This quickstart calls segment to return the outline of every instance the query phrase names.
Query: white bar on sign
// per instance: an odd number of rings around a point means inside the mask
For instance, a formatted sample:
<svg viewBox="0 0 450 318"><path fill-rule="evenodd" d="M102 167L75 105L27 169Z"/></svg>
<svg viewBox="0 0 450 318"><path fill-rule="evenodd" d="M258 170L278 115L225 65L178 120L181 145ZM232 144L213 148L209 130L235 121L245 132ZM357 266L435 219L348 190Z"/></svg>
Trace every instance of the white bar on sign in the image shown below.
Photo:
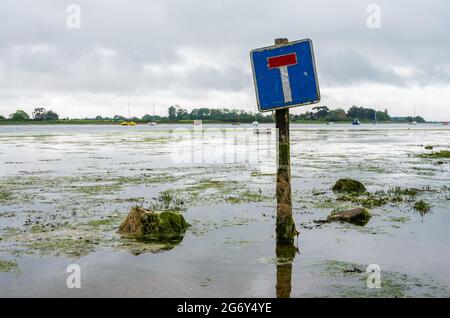
<svg viewBox="0 0 450 318"><path fill-rule="evenodd" d="M288 68L288 66L281 66L283 67L279 67L281 78L283 92L284 98L285 103L292 102L292 97L289 79Z"/></svg>

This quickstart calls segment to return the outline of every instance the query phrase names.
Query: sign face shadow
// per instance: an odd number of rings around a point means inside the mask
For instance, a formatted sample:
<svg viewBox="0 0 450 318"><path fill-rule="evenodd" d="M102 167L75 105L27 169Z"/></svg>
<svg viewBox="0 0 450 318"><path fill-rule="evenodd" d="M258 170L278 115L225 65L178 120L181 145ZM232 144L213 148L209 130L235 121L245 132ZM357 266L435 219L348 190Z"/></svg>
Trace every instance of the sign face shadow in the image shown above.
<svg viewBox="0 0 450 318"><path fill-rule="evenodd" d="M320 94L312 43L310 39L305 39L281 45L276 45L252 50L250 54L258 107L259 111L263 112L317 103L320 101Z"/></svg>

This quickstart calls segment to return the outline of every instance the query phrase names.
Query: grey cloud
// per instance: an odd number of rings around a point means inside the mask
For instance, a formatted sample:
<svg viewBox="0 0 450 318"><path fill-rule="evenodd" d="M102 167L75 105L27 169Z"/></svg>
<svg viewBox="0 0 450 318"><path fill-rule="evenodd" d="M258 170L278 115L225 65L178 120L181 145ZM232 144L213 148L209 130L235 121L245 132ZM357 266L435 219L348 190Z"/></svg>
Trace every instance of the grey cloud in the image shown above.
<svg viewBox="0 0 450 318"><path fill-rule="evenodd" d="M397 85L404 85L405 81L398 75L393 72L390 68L375 64L363 55L353 51L344 51L338 52L321 54L319 71L321 76L322 82L329 85L343 85L361 82L368 83L372 82L393 83Z"/></svg>
<svg viewBox="0 0 450 318"><path fill-rule="evenodd" d="M43 0L3 0L0 4L0 85L3 91L21 92L25 95L42 92L57 94L74 95L88 92L114 95L143 94L153 90L193 91L199 94L210 91L235 92L248 91L251 84L248 52L253 48L270 45L274 38L282 36L293 40L306 37L313 38L321 84L342 86L363 83L380 83L403 87L411 85L450 85L450 40L447 33L450 28L450 3L443 0L421 1L370 1L348 0L338 4L334 1L308 1L286 0L274 1L242 0L212 1L190 0L118 1L96 0L61 1ZM207 63L179 72L170 71L170 65L183 63L184 59L179 50L188 47L203 53L207 56L219 56L224 64L215 67ZM71 30L66 27L66 6L74 1L81 6L81 30ZM381 6L382 29L366 28L367 5L374 2ZM393 66L414 69L416 76L404 76L393 71ZM162 73L145 70L145 65L158 65L168 70ZM97 55L99 49L112 50L115 57Z"/></svg>

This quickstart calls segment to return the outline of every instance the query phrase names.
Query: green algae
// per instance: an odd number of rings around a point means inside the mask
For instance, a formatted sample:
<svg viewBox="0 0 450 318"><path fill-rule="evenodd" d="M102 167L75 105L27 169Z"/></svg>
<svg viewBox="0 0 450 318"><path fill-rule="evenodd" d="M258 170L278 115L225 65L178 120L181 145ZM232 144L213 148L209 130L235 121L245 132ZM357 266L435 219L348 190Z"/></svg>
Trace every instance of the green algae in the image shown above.
<svg viewBox="0 0 450 318"><path fill-rule="evenodd" d="M206 235L212 230L217 230L230 227L244 226L253 223L257 222L257 219L253 218L241 217L232 217L234 218L219 220L204 220L194 219L190 221L191 226L190 226L189 230L193 235L197 237L201 237Z"/></svg>
<svg viewBox="0 0 450 318"><path fill-rule="evenodd" d="M111 225L117 223L120 216L116 215L117 216L111 216L106 218L95 220L89 221L86 225L91 228L101 228L107 226L109 227Z"/></svg>
<svg viewBox="0 0 450 318"><path fill-rule="evenodd" d="M167 195L174 198L185 205L193 206L202 205L210 205L214 203L225 203L240 204L254 202L266 202L274 199L274 195L266 195L260 188L256 190L250 188L245 183L232 180L215 180L203 179L193 184L192 184L178 188L174 188L163 191L162 195Z"/></svg>
<svg viewBox="0 0 450 318"><path fill-rule="evenodd" d="M238 196L231 196L226 198L226 202L237 204L247 203L252 202L259 202L268 201L274 198L263 194L261 190L260 188L258 192L247 191L239 192Z"/></svg>
<svg viewBox="0 0 450 318"><path fill-rule="evenodd" d="M10 272L17 272L19 269L18 265L16 261L4 260L0 259L0 273L3 272L3 273Z"/></svg>
<svg viewBox="0 0 450 318"><path fill-rule="evenodd" d="M243 240L233 240L229 239L223 243L235 246L243 247L248 246L254 244L254 242L253 241Z"/></svg>
<svg viewBox="0 0 450 318"><path fill-rule="evenodd" d="M260 177L275 176L275 172L270 172L256 171L252 171L250 175L253 177Z"/></svg>
<svg viewBox="0 0 450 318"><path fill-rule="evenodd" d="M385 270L381 267L380 278L380 288L369 288L367 282L371 273L365 265L335 260L327 260L313 265L322 269L322 276L329 277L327 281L331 281L331 288L329 296L345 297L386 298L421 297L449 297L450 293L447 289L434 281L426 277L420 278L410 276L406 274Z"/></svg>
<svg viewBox="0 0 450 318"><path fill-rule="evenodd" d="M312 191L312 195L315 196L319 196L324 195L328 192L326 191L325 191L314 188Z"/></svg>
<svg viewBox="0 0 450 318"><path fill-rule="evenodd" d="M423 158L431 158L435 159L446 158L450 158L450 151L446 150L442 150L440 151L428 153L420 154L419 153L418 157Z"/></svg>
<svg viewBox="0 0 450 318"><path fill-rule="evenodd" d="M388 203L388 198L378 195L373 195L369 194L369 195L362 197L347 194L337 198L338 201L345 201L359 204L363 206L368 208L377 207L384 205Z"/></svg>
<svg viewBox="0 0 450 318"><path fill-rule="evenodd" d="M84 196L76 196L76 202L68 201L64 203L64 208L58 205L59 210L58 213L69 213L73 210L77 210L78 214L84 217L71 220L70 228L75 227L84 230L79 232L83 238L89 236L91 230L94 241L94 247L99 246L98 242L104 246L114 246L122 249L122 243L125 248L134 251L155 251L170 248L167 244L156 245L146 244L139 244L133 240L125 243L126 239L107 241L111 231L121 223L118 221L111 222L101 219L95 220L105 213L102 209L105 209L108 214L113 209L123 209L124 205L111 207L109 198L107 198L101 209L90 209L97 203L93 200L88 200L85 198L97 196L97 189L92 189L95 191L78 191L76 187L72 189L66 187L66 180L69 184L76 178L61 178L52 184L53 177L49 178L48 183L46 183L46 177L42 174L33 181L32 191L37 191L41 190L45 193L51 191L57 193L69 194L69 200L71 193L79 193ZM154 176L143 177L139 176L107 176L105 177L98 174L92 176L91 180L82 177L77 179L81 187L86 186L85 182L95 182L106 183L111 182L111 185L120 185L115 189L111 188L103 193L110 194L116 191L124 190L131 185L135 185L160 182L164 183L168 181L176 180L180 180L180 177L163 176L159 173ZM194 189L200 200L199 204L209 203L218 201L221 202L240 203L238 199L233 202L235 195L237 198L240 191L248 191L253 192L253 189L246 190L241 181L236 186L232 185L226 185L223 187L218 187L213 184L208 185L203 189ZM42 225L35 228L37 234L55 231L51 226ZM17 188L10 192L13 198L22 196L21 189L21 181L17 181ZM23 195L25 202L31 202L35 199L29 199L25 198L28 194L24 191L29 190L24 187ZM136 201L124 199L113 203L121 203L119 204ZM45 186L41 187L39 182L41 177L44 181ZM66 255L63 249L55 251L60 254ZM41 236L35 235L31 240L38 240ZM209 193L210 191L216 191L211 199ZM61 229L67 228L70 226L62 224ZM86 220L93 218L95 219L86 223ZM397 196L397 198L403 200L402 196ZM58 246L64 248L63 244L53 246ZM34 196L30 198L38 198L38 196ZM93 179L98 177L98 181ZM178 191L178 189L173 189L173 191ZM218 224L223 223L219 220ZM181 175L185 177L186 173ZM101 189L99 193L103 194ZM16 202L22 202L20 199ZM48 199L47 202L53 202ZM324 203L325 205L332 201ZM134 168L129 168L130 171ZM403 196L408 198L408 195ZM219 228L223 225L218 225ZM229 226L236 226L232 224Z"/></svg>
<svg viewBox="0 0 450 318"><path fill-rule="evenodd" d="M387 190L388 191L379 190L373 193L366 192L362 194L355 193L343 194L337 197L337 201L351 202L362 206L368 208L378 207L383 206L387 204L396 204L402 202L407 201L411 202L420 194L424 192L430 192L434 191L428 186L418 189L420 188L410 188L394 187Z"/></svg>
<svg viewBox="0 0 450 318"><path fill-rule="evenodd" d="M385 220L389 222L402 223L406 223L411 220L411 218L406 216L400 216L398 217L387 217Z"/></svg>
<svg viewBox="0 0 450 318"><path fill-rule="evenodd" d="M195 192L199 192L212 189L217 190L228 190L238 185L238 181L231 181L211 180L200 180L197 184L186 187L185 190Z"/></svg>
<svg viewBox="0 0 450 318"><path fill-rule="evenodd" d="M3 190L0 190L0 202L4 202L9 201L12 199L12 195L11 192Z"/></svg>
<svg viewBox="0 0 450 318"><path fill-rule="evenodd" d="M320 209L326 209L335 208L336 206L336 202L330 198L327 198L318 202L314 202L314 207Z"/></svg>
<svg viewBox="0 0 450 318"><path fill-rule="evenodd" d="M47 237L45 238L41 238L41 240L36 240L27 244L28 252L38 251L42 255L53 255L58 256L63 255L72 258L77 258L88 255L95 250L95 246L97 243L93 239L80 237L79 238L67 237Z"/></svg>

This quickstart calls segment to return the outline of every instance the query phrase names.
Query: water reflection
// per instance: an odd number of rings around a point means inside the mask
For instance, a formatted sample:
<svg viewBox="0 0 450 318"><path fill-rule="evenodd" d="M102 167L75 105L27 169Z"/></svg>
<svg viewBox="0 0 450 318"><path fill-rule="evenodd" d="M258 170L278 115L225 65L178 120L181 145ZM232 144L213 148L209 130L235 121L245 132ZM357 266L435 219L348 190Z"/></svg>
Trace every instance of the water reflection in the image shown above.
<svg viewBox="0 0 450 318"><path fill-rule="evenodd" d="M149 238L145 239L138 239L132 238L122 237L121 244L120 248L126 250L132 254L136 256L146 253L159 253L171 250L180 245L183 240L184 236L180 235L169 239L153 239Z"/></svg>
<svg viewBox="0 0 450 318"><path fill-rule="evenodd" d="M277 268L276 293L276 298L289 298L291 293L292 283L291 285L292 273L292 264L294 260L296 254L298 250L296 246L288 244L277 244L276 247Z"/></svg>

